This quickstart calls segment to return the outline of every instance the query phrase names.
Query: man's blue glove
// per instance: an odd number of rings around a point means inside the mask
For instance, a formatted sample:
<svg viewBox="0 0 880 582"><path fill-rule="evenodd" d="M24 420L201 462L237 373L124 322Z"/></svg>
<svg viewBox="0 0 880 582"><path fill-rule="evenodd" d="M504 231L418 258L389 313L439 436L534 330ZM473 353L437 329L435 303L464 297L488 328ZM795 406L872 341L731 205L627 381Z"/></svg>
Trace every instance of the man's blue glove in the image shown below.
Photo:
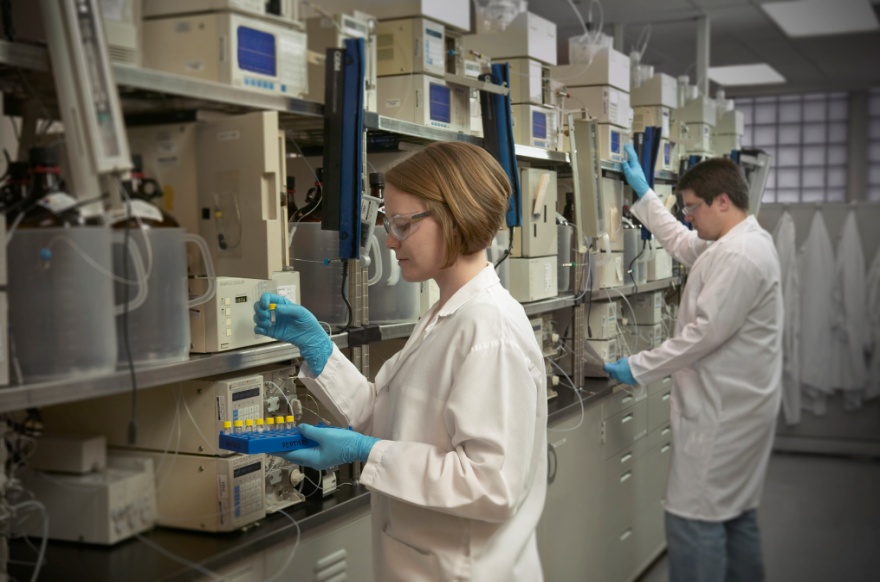
<svg viewBox="0 0 880 582"><path fill-rule="evenodd" d="M268 336L278 340L288 342L296 346L316 377L320 375L333 350L333 345L328 335L311 312L299 305L293 303L284 297L269 293L263 293L260 299L254 306L255 333ZM275 321L273 322L269 305L275 303Z"/></svg>
<svg viewBox="0 0 880 582"><path fill-rule="evenodd" d="M626 159L622 163L623 171L627 182L640 199L648 192L650 188L634 148L631 144L625 144Z"/></svg>
<svg viewBox="0 0 880 582"><path fill-rule="evenodd" d="M380 439L364 435L351 430L329 427L317 427L306 424L300 424L296 426L303 436L318 443L317 447L298 449L293 451L275 454L295 464L308 466L318 470L357 461L366 462L372 448Z"/></svg>
<svg viewBox="0 0 880 582"><path fill-rule="evenodd" d="M622 358L615 362L603 365L603 370L611 376L611 378L623 384L636 385L637 383L633 375L627 358Z"/></svg>

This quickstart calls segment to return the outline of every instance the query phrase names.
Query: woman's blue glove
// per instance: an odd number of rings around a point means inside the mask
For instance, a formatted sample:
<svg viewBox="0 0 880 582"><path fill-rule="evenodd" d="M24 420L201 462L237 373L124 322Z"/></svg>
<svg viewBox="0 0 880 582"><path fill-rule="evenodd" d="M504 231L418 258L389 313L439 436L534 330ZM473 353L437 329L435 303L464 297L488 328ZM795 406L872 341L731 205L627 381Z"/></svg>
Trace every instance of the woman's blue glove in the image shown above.
<svg viewBox="0 0 880 582"><path fill-rule="evenodd" d="M311 312L299 305L293 303L284 297L270 293L263 293L259 301L254 304L255 333L268 336L278 340L288 342L296 346L316 377L320 375L333 350L333 345L328 335ZM269 306L272 303L276 304L274 324Z"/></svg>
<svg viewBox="0 0 880 582"><path fill-rule="evenodd" d="M640 199L648 192L650 188L634 148L631 144L625 144L626 159L622 163L623 171L627 182Z"/></svg>
<svg viewBox="0 0 880 582"><path fill-rule="evenodd" d="M293 451L275 454L292 463L309 467L320 470L339 465L357 461L366 462L372 448L380 439L364 435L350 430L331 427L317 427L306 424L296 425L303 436L318 443L317 447L298 449Z"/></svg>
<svg viewBox="0 0 880 582"><path fill-rule="evenodd" d="M603 370L611 376L611 378L623 384L636 385L637 383L633 375L627 358L622 358L615 362L603 365Z"/></svg>

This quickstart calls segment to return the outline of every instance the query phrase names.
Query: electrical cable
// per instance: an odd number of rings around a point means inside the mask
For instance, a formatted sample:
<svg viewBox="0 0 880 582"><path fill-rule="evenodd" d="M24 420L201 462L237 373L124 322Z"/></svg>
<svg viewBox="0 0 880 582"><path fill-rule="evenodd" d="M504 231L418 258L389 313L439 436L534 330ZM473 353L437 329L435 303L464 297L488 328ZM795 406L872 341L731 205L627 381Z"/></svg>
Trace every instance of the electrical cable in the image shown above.
<svg viewBox="0 0 880 582"><path fill-rule="evenodd" d="M576 387L570 377L565 370L550 358L545 358L564 375L565 379L568 380L568 387L574 391L581 409L581 417L578 423L573 427L565 429L559 429L547 428L548 432L570 432L576 430L582 425L585 418L585 407L581 393L580 395L581 390Z"/></svg>
<svg viewBox="0 0 880 582"><path fill-rule="evenodd" d="M346 293L346 288L348 280L349 262L344 260L342 263L342 274L341 295L348 312L346 325L340 330L340 333L344 333L350 329L353 317L353 310Z"/></svg>
<svg viewBox="0 0 880 582"><path fill-rule="evenodd" d="M201 565L179 556L152 541L140 534L136 534L134 537L147 546L173 561L188 567L214 580L225 581L226 579L209 570Z"/></svg>
<svg viewBox="0 0 880 582"><path fill-rule="evenodd" d="M647 245L646 239L643 243L641 251L632 259L626 272L628 274L632 277L634 289L634 293L638 293L638 288L635 274L632 273L632 269L634 264L638 259L642 255L646 249Z"/></svg>
<svg viewBox="0 0 880 582"><path fill-rule="evenodd" d="M128 427L127 440L129 445L135 445L137 436L137 380L132 357L128 324L129 302L129 285L122 285L122 299L123 309L121 323L122 342L131 381L131 415ZM126 206L126 215L123 238L122 267L123 279L128 280L128 265L129 257L128 249L130 237L131 206L129 202Z"/></svg>
<svg viewBox="0 0 880 582"><path fill-rule="evenodd" d="M284 511L279 509L278 512L288 518L296 529L296 538L293 549L290 551L286 560L275 574L270 578L264 582L274 582L284 575L286 571L293 559L299 546L301 538L301 530L299 525L293 517Z"/></svg>
<svg viewBox="0 0 880 582"><path fill-rule="evenodd" d="M34 572L31 578L31 582L35 582L38 578L39 574L44 562L49 533L49 515L44 505L40 502L36 500L28 500L12 506L10 508L13 512L20 509L32 507L40 510L43 515L43 534Z"/></svg>

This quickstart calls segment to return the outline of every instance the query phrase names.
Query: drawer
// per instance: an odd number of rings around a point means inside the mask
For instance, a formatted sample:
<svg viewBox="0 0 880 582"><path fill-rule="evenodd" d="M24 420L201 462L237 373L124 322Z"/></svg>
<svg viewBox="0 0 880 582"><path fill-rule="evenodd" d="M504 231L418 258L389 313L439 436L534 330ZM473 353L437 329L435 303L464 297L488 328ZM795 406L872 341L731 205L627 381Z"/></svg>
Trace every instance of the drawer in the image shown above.
<svg viewBox="0 0 880 582"><path fill-rule="evenodd" d="M611 417L619 413L632 407L638 402L645 400L647 396L647 392L644 388L636 386L626 386L620 385L611 395L602 400L603 412L603 419L607 420Z"/></svg>
<svg viewBox="0 0 880 582"><path fill-rule="evenodd" d="M659 392L667 391L671 389L672 385L672 377L667 377L653 383L648 386L648 395L649 397Z"/></svg>
<svg viewBox="0 0 880 582"><path fill-rule="evenodd" d="M636 502L636 508L640 511L660 503L665 499L670 467L672 447L671 438L667 442L651 449L639 459L637 469L634 473L635 478L632 485Z"/></svg>
<svg viewBox="0 0 880 582"><path fill-rule="evenodd" d="M656 557L665 544L665 514L664 507L660 502L639 513L635 521L634 540L634 563L636 567L647 567L648 561ZM634 573L639 575L641 572Z"/></svg>
<svg viewBox="0 0 880 582"><path fill-rule="evenodd" d="M641 461L637 459L637 454L632 445L619 454L606 460L604 476L604 528L613 536L622 531L631 524L636 512L636 490L634 483L639 477L638 473Z"/></svg>
<svg viewBox="0 0 880 582"><path fill-rule="evenodd" d="M631 445L637 440L647 435L647 400L642 400L631 407L609 418L604 421L605 433L605 447L606 459L618 454Z"/></svg>
<svg viewBox="0 0 880 582"><path fill-rule="evenodd" d="M669 424L670 418L671 382L668 387L661 391L658 391L648 396L648 433L652 432L665 424Z"/></svg>
<svg viewBox="0 0 880 582"><path fill-rule="evenodd" d="M604 575L603 579L609 581L620 581L630 579L632 572L635 567L636 550L637 549L635 525L629 525L621 529L609 530L605 545Z"/></svg>

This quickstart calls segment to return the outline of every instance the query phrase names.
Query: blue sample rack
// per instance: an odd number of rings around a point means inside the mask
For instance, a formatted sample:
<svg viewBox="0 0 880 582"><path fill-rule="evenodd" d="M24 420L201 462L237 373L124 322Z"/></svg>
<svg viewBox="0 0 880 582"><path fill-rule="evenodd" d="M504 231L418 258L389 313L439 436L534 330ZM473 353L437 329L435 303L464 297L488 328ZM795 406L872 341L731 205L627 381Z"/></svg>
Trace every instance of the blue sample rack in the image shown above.
<svg viewBox="0 0 880 582"><path fill-rule="evenodd" d="M297 427L280 429L268 430L261 432L250 432L227 434L222 432L219 436L219 448L227 450L247 454L290 452L298 449L314 447L319 444L303 436Z"/></svg>

